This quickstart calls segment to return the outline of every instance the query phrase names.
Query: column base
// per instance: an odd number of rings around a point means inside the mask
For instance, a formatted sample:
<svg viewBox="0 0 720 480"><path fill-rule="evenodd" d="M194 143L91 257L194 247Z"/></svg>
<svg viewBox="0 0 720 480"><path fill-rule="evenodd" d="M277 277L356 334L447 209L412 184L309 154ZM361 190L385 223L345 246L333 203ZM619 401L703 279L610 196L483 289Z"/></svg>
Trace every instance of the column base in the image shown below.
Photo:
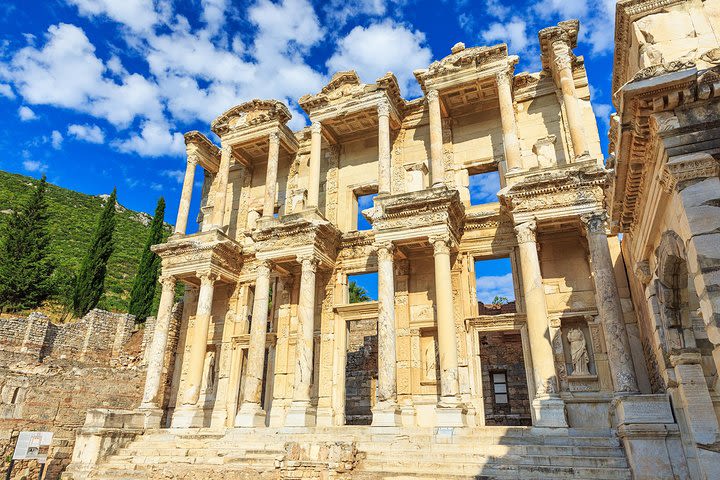
<svg viewBox="0 0 720 480"><path fill-rule="evenodd" d="M266 413L259 404L247 402L243 402L241 407L235 418L234 425L236 427L243 427L247 428L258 427L265 427Z"/></svg>
<svg viewBox="0 0 720 480"><path fill-rule="evenodd" d="M203 410L198 408L195 406L181 406L174 411L171 422L171 428L199 428L204 426L205 416Z"/></svg>
<svg viewBox="0 0 720 480"><path fill-rule="evenodd" d="M325 427L326 426L334 426L334 415L333 411L331 407L318 407L316 415L316 426L320 427L321 426Z"/></svg>
<svg viewBox="0 0 720 480"><path fill-rule="evenodd" d="M139 414L143 415L143 420L144 428L148 429L161 428L161 423L164 411L162 409L151 404L147 404L145 405L141 405L137 410Z"/></svg>
<svg viewBox="0 0 720 480"><path fill-rule="evenodd" d="M416 426L416 410L413 404L406 404L400 406L401 423L403 427L412 427Z"/></svg>
<svg viewBox="0 0 720 480"><path fill-rule="evenodd" d="M396 427L402 425L400 409L396 403L386 403L383 405L378 404L372 410L372 421L371 426L376 427Z"/></svg>
<svg viewBox="0 0 720 480"><path fill-rule="evenodd" d="M462 404L448 405L439 404L436 408L436 426L441 428L456 427L463 427L467 426L467 421L466 417L467 409Z"/></svg>
<svg viewBox="0 0 720 480"><path fill-rule="evenodd" d="M308 427L315 426L316 422L316 412L315 408L311 406L309 402L293 402L290 406L287 412L285 422L285 427Z"/></svg>
<svg viewBox="0 0 720 480"><path fill-rule="evenodd" d="M568 424L566 419L565 404L563 400L557 397L552 397L547 396L543 397L535 397L532 402L533 416L533 426L538 427L545 427L568 428Z"/></svg>

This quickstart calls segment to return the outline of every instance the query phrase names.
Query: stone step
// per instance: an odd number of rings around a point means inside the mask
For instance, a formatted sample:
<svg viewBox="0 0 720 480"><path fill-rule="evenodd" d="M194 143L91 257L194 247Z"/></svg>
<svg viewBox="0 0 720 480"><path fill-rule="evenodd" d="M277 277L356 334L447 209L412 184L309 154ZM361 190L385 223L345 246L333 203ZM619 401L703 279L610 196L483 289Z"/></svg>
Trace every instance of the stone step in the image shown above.
<svg viewBox="0 0 720 480"><path fill-rule="evenodd" d="M521 465L558 466L571 466L605 468L627 468L628 464L624 457L571 456L509 455L492 456L474 453L442 455L417 452L396 452L385 455L367 455L367 461L379 461L404 465L408 463L423 463L429 458L433 458L439 463L450 465L461 463L466 464L498 464Z"/></svg>

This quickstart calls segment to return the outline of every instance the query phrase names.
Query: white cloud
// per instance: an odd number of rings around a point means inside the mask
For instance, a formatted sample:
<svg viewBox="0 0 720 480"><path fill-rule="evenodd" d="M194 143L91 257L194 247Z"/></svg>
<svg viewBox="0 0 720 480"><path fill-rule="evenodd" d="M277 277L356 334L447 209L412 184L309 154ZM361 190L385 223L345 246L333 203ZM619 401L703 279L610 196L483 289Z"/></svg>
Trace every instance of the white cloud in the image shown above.
<svg viewBox="0 0 720 480"><path fill-rule="evenodd" d="M135 153L141 156L154 157L179 155L185 152L184 138L182 134L177 132L170 132L169 128L166 124L152 122L148 121L143 124L141 128L140 134L133 133L128 139L114 141L113 146L118 150L125 153Z"/></svg>
<svg viewBox="0 0 720 480"><path fill-rule="evenodd" d="M506 297L512 301L515 297L513 285L512 273L508 273L500 276L478 276L476 280L476 290L478 300L487 304L491 303L496 296Z"/></svg>
<svg viewBox="0 0 720 480"><path fill-rule="evenodd" d="M496 202L498 201L497 194L500 189L500 181L498 172L487 172L489 173L474 175L470 177L469 186L472 204L478 204Z"/></svg>
<svg viewBox="0 0 720 480"><path fill-rule="evenodd" d="M207 26L207 31L216 32L224 23L226 11L228 7L228 0L201 0L201 4L203 8L202 17Z"/></svg>
<svg viewBox="0 0 720 480"><path fill-rule="evenodd" d="M26 160L22 163L24 169L29 172L42 172L46 171L48 167L47 164L43 163L39 161L31 160Z"/></svg>
<svg viewBox="0 0 720 480"><path fill-rule="evenodd" d="M349 19L362 15L380 17L386 15L388 5L386 0L359 0L351 2L344 0L332 0L325 3L324 10L329 20L340 26L346 25Z"/></svg>
<svg viewBox="0 0 720 480"><path fill-rule="evenodd" d="M165 170L161 172L161 175L170 178L174 180L178 183L182 184L184 180L185 174L185 172L181 170Z"/></svg>
<svg viewBox="0 0 720 480"><path fill-rule="evenodd" d="M525 21L515 16L511 21L502 23L498 22L492 23L485 31L481 33L481 38L486 42L507 42L510 53L518 54L525 51L530 43L530 39L527 33L527 25Z"/></svg>
<svg viewBox="0 0 720 480"><path fill-rule="evenodd" d="M18 110L18 115L22 121L28 121L32 120L37 119L37 116L33 110L26 106L21 106Z"/></svg>
<svg viewBox="0 0 720 480"><path fill-rule="evenodd" d="M72 136L77 139L90 143L99 144L103 143L105 139L105 135L103 131L99 126L86 124L82 125L78 124L73 124L68 127L68 135Z"/></svg>
<svg viewBox="0 0 720 480"><path fill-rule="evenodd" d="M610 115L613 109L613 108L610 104L602 103L592 103L593 110L597 119L604 127L603 132L607 132L609 128Z"/></svg>
<svg viewBox="0 0 720 480"><path fill-rule="evenodd" d="M149 188L155 191L160 191L164 190L164 186L161 184L155 182L151 182L153 183L150 183Z"/></svg>
<svg viewBox="0 0 720 480"><path fill-rule="evenodd" d="M66 0L68 3L77 7L80 14L89 17L104 16L110 19L128 26L131 29L137 32L148 31L161 20L157 11L155 10L153 0Z"/></svg>
<svg viewBox="0 0 720 480"><path fill-rule="evenodd" d="M327 66L332 72L355 69L365 82L373 82L389 71L394 72L403 91L409 95L415 95L419 93L419 88L412 74L413 70L427 67L432 59L432 54L425 41L425 35L421 32L411 30L405 26L389 20L366 27L358 26L352 29L348 35L339 41L338 49L327 62Z"/></svg>
<svg viewBox="0 0 720 480"><path fill-rule="evenodd" d="M55 150L59 150L61 148L63 140L63 136L59 131L55 130L53 130L51 134L51 142L52 146Z"/></svg>
<svg viewBox="0 0 720 480"><path fill-rule="evenodd" d="M10 85L2 83L0 83L0 96L3 96L10 99L14 99L15 95Z"/></svg>
<svg viewBox="0 0 720 480"><path fill-rule="evenodd" d="M565 0L542 0L535 4L533 9L541 18L548 19L554 16L560 16L563 20L582 17L586 15L589 9L588 0L575 0L571 1Z"/></svg>
<svg viewBox="0 0 720 480"><path fill-rule="evenodd" d="M95 48L90 42L83 30L75 26L63 23L49 27L46 44L40 49L29 46L18 51L6 67L6 76L13 80L19 93L31 104L44 104L74 109L103 118L118 126L125 126L138 116L153 119L162 118L162 106L158 99L159 92L156 85L137 74L128 75L122 78L119 84L103 76L106 68L102 61L95 56Z"/></svg>

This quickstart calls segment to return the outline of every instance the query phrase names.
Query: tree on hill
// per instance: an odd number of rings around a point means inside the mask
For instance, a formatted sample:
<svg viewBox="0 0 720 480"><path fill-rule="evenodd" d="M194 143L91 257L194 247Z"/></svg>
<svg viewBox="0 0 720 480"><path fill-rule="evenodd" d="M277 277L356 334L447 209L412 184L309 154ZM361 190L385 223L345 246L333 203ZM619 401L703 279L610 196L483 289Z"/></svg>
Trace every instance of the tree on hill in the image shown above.
<svg viewBox="0 0 720 480"><path fill-rule="evenodd" d="M140 261L133 285L129 305L129 313L135 315L137 321L143 321L153 312L153 302L157 287L157 282L160 271L160 257L151 251L151 246L161 243L164 237L164 221L165 201L162 196L158 201L154 216L150 226L150 230Z"/></svg>
<svg viewBox="0 0 720 480"><path fill-rule="evenodd" d="M82 263L77 278L73 295L73 314L77 317L82 317L95 307L103 294L108 261L114 249L113 235L115 227L116 188L114 189L103 209L93 236L93 241Z"/></svg>
<svg viewBox="0 0 720 480"><path fill-rule="evenodd" d="M350 303L358 303L365 302L371 300L366 289L359 285L354 281L350 281L348 288L349 288L349 299Z"/></svg>
<svg viewBox="0 0 720 480"><path fill-rule="evenodd" d="M6 226L3 239L0 243L0 306L12 311L36 308L53 293L52 274L55 267L49 256L48 207L46 196L47 183L44 174L41 180L24 205L12 214Z"/></svg>

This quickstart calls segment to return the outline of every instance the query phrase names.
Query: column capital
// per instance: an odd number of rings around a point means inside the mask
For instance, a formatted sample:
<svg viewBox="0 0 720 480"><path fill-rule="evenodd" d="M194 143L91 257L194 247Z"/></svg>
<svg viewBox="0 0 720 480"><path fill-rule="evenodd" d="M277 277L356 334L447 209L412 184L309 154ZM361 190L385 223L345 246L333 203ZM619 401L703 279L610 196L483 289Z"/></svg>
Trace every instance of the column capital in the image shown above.
<svg viewBox="0 0 720 480"><path fill-rule="evenodd" d="M512 86L512 81L514 77L514 72L510 68L499 71L495 75L496 81L498 85L508 86Z"/></svg>
<svg viewBox="0 0 720 480"><path fill-rule="evenodd" d="M582 215L580 218L586 229L589 234L598 234L607 235L607 223L608 217L606 212L602 211L596 211L588 214Z"/></svg>
<svg viewBox="0 0 720 480"><path fill-rule="evenodd" d="M558 71L565 69L570 69L572 66L572 57L571 50L565 39L557 39L552 44L552 59L554 68Z"/></svg>
<svg viewBox="0 0 720 480"><path fill-rule="evenodd" d="M268 137L270 146L271 145L279 145L279 141L280 141L279 137L279 133L276 131L272 131L274 132L269 133Z"/></svg>
<svg viewBox="0 0 720 480"><path fill-rule="evenodd" d="M387 99L383 98L378 102L377 109L378 116L389 116L390 112L390 105Z"/></svg>
<svg viewBox="0 0 720 480"><path fill-rule="evenodd" d="M378 260L392 260L394 251L395 250L395 246L392 241L385 241L381 242L377 242L373 244L377 252Z"/></svg>
<svg viewBox="0 0 720 480"><path fill-rule="evenodd" d="M315 272L318 264L317 258L312 254L301 254L296 256L296 260L301 264L303 272L306 271L310 271Z"/></svg>
<svg viewBox="0 0 720 480"><path fill-rule="evenodd" d="M527 243L536 243L536 235L537 225L535 220L531 220L517 225L514 228L517 238L518 244Z"/></svg>
<svg viewBox="0 0 720 480"><path fill-rule="evenodd" d="M428 91L426 95L427 100L430 101L435 101L439 99L439 94L438 90L434 89Z"/></svg>
<svg viewBox="0 0 720 480"><path fill-rule="evenodd" d="M310 130L311 128L311 133L316 134L320 134L322 131L322 126L320 121L314 120L311 123Z"/></svg>
<svg viewBox="0 0 720 480"><path fill-rule="evenodd" d="M210 272L197 272L196 277L200 279L202 285L208 285L212 286L218 279L218 275L214 273Z"/></svg>
<svg viewBox="0 0 720 480"><path fill-rule="evenodd" d="M187 155L187 164L193 167L194 167L199 163L199 159L198 155L193 153L194 154L191 154Z"/></svg>
<svg viewBox="0 0 720 480"><path fill-rule="evenodd" d="M265 259L261 259L258 263L257 270L256 269L258 277L259 276L263 275L265 276L269 276L271 271L273 267L273 262L269 260Z"/></svg>
<svg viewBox="0 0 720 480"><path fill-rule="evenodd" d="M162 285L162 288L174 288L178 279L175 276L171 275L163 275L158 278L158 282Z"/></svg>
<svg viewBox="0 0 720 480"><path fill-rule="evenodd" d="M429 242L433 245L434 255L445 254L450 254L451 241L450 236L446 234L441 234L439 235L432 235L428 237Z"/></svg>

